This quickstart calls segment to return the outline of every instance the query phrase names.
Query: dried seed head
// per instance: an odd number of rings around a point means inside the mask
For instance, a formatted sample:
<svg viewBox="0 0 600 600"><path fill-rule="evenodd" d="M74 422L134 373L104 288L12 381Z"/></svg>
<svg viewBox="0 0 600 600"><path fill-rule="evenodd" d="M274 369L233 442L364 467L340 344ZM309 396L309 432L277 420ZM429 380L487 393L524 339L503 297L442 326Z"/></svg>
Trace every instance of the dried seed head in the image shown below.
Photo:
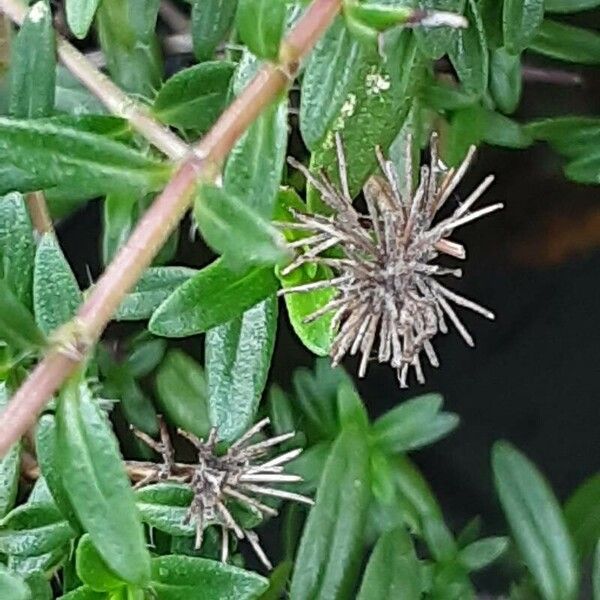
<svg viewBox="0 0 600 600"><path fill-rule="evenodd" d="M317 178L293 158L289 163L301 170L333 212L332 216L292 212L297 222L280 224L284 227L306 232L306 237L289 245L301 252L282 272L286 275L307 262L329 266L336 275L331 279L284 289L281 294L310 292L316 289L334 288L338 291L332 300L307 318L307 323L333 311L332 327L337 331L330 352L334 366L347 354L361 354L359 376L364 376L373 349L379 362L389 362L397 369L400 385L406 388L409 368L413 367L418 381L423 384L424 378L420 357L424 351L433 367L439 364L431 340L438 332L447 333L446 317L450 320L468 345L473 345L473 339L458 317L450 303L470 309L490 319L494 318L491 312L472 301L453 292L438 281L438 277L452 275L460 278L462 271L434 264L440 252L463 260L466 255L463 246L447 238L456 228L501 208L499 203L470 212L471 208L494 180L489 175L468 198L449 217L434 223L435 216L453 193L473 159L475 147L471 147L462 164L456 169L447 169L438 158L436 134L431 139L431 163L422 167L416 192L412 189L411 140L407 143L406 172L401 175L403 186L391 161L386 160L378 147L376 153L383 176L372 176L363 189L368 211L367 216L354 209L349 191L345 159L340 136L336 135L340 189L336 188L322 172ZM344 257L330 258L324 253L334 247L341 249Z"/></svg>
<svg viewBox="0 0 600 600"><path fill-rule="evenodd" d="M137 436L162 456L164 463L146 468L137 488L159 481L172 481L188 485L193 493L193 499L185 519L185 523L194 523L196 531L196 549L201 547L205 526L216 524L222 527L221 559L227 561L229 549L228 531L233 532L238 539L246 538L262 563L268 568L272 566L261 547L256 534L237 523L228 506L230 501L240 503L252 511L265 516L277 516L277 511L259 500L261 496L285 499L312 505L314 501L302 495L272 487L274 485L301 481L300 477L283 473L285 465L301 453L301 449L295 449L269 459L266 458L273 447L293 437L294 432L254 442L255 435L261 432L270 422L267 417L252 427L230 446L224 454L217 453L218 438L216 429L212 429L206 441L186 431L178 430L179 434L189 440L198 451L198 460L196 464L175 463L173 448L165 425L161 420L161 441L157 442L142 432L134 430ZM139 468L141 463L129 463Z"/></svg>

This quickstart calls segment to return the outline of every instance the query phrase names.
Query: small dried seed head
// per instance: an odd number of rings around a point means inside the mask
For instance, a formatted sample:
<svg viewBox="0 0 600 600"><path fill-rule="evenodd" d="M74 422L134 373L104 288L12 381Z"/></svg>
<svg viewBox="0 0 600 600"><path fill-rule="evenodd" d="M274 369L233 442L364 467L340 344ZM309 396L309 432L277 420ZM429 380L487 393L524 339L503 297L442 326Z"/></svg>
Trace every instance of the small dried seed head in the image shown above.
<svg viewBox="0 0 600 600"><path fill-rule="evenodd" d="M293 212L295 223L280 223L283 228L299 230L307 236L289 245L300 252L294 261L282 271L286 275L307 262L329 266L335 275L332 279L286 288L281 293L301 293L333 287L337 293L330 302L306 318L307 322L333 312L332 326L336 332L330 353L335 366L347 354L361 354L359 376L364 376L372 352L380 362L389 362L397 371L401 386L406 388L409 368L413 367L418 381L423 384L424 378L420 356L423 351L433 366L439 365L431 340L439 333L448 331L446 319L450 320L468 345L474 341L450 304L466 307L492 320L493 314L476 303L453 292L438 281L441 276L462 276L461 270L442 267L434 262L441 253L463 260L466 255L464 247L448 238L456 228L501 208L502 204L494 204L471 212L471 208L494 180L489 175L466 200L456 208L451 216L434 223L437 213L451 196L473 160L475 148L471 146L464 161L457 169L445 167L437 155L437 137L434 133L431 142L431 163L421 167L419 186L412 190L411 139L407 143L406 172L399 176L392 163L384 158L379 148L375 150L383 176L372 176L363 189L369 214L361 214L354 208L349 191L345 159L340 136L336 136L340 189L334 186L322 172L317 178L293 158L289 163L301 170L333 212L332 216ZM343 258L331 258L326 252L334 247L342 250Z"/></svg>

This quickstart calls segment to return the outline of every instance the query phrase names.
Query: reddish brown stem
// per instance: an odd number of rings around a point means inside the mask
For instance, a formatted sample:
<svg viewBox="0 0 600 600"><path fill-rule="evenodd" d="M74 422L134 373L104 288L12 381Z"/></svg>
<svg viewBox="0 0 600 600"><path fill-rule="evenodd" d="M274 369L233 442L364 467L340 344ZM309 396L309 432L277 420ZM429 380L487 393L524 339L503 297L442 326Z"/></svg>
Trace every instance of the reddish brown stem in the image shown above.
<svg viewBox="0 0 600 600"><path fill-rule="evenodd" d="M122 248L97 283L69 327L88 343L97 340L125 295L135 284L186 211L198 181L213 178L222 162L237 140L260 113L287 85L299 62L329 26L340 9L341 0L314 0L282 44L281 66L269 65L262 68L248 86L223 114L208 134L199 142L182 163L171 181L142 218L128 241ZM54 347L31 373L0 416L0 457L35 423L41 409L80 363L71 352L69 356L63 354L60 347Z"/></svg>
<svg viewBox="0 0 600 600"><path fill-rule="evenodd" d="M38 234L42 235L53 231L53 224L48 209L44 193L40 191L27 194L25 198L27 207L33 227Z"/></svg>

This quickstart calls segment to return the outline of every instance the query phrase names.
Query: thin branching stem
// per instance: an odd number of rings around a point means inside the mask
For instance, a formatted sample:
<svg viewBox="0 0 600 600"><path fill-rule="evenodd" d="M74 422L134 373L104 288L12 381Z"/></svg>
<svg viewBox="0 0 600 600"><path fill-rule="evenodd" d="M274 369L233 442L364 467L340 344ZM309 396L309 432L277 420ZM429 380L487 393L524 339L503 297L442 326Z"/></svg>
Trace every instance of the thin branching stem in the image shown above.
<svg viewBox="0 0 600 600"><path fill-rule="evenodd" d="M40 411L62 384L76 369L85 356L87 348L97 340L128 291L133 287L184 215L190 203L199 179L209 180L215 177L221 164L237 140L270 102L289 84L297 70L298 64L329 26L340 9L341 0L314 0L282 43L280 54L280 65L269 64L263 67L245 89L221 116L208 134L198 143L181 164L166 187L143 216L127 242L123 246L94 287L72 322L66 326L82 350L80 358L72 354L68 356L57 347L49 350L46 356L33 370L0 416L0 457L35 423ZM15 7L15 0L0 0L0 10L8 5Z"/></svg>

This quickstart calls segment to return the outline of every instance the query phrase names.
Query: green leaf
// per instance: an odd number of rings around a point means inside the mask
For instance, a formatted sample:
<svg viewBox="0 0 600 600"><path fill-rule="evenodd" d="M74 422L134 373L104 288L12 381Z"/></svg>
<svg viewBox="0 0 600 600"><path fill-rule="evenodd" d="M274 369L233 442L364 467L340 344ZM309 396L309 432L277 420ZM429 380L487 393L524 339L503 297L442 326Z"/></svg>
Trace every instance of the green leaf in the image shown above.
<svg viewBox="0 0 600 600"><path fill-rule="evenodd" d="M486 143L511 148L519 149L528 147L533 143L533 139L529 136L526 130L517 122L497 112L484 109L482 138Z"/></svg>
<svg viewBox="0 0 600 600"><path fill-rule="evenodd" d="M280 600L286 590L290 574L294 564L290 560L285 560L275 567L275 568L271 573L269 579L269 587L259 598L259 600Z"/></svg>
<svg viewBox="0 0 600 600"><path fill-rule="evenodd" d="M194 207L194 214L201 233L207 244L216 252L224 255L224 260L237 269L251 265L272 265L281 261L288 255L282 234L259 211L245 203L243 199L232 194L222 188L205 184L200 188Z"/></svg>
<svg viewBox="0 0 600 600"><path fill-rule="evenodd" d="M82 39L86 37L90 28L97 9L101 0L66 0L65 6L67 22L70 29L78 39Z"/></svg>
<svg viewBox="0 0 600 600"><path fill-rule="evenodd" d="M25 577L41 572L49 574L53 573L63 565L68 560L70 553L70 544L66 544L47 553L35 556L31 556L9 555L7 564L11 571Z"/></svg>
<svg viewBox="0 0 600 600"><path fill-rule="evenodd" d="M542 24L537 34L529 45L529 49L540 54L556 59L568 62L592 65L600 64L600 34L593 31L545 19Z"/></svg>
<svg viewBox="0 0 600 600"><path fill-rule="evenodd" d="M592 577L594 600L600 600L600 541L596 544L596 549L594 555L594 560Z"/></svg>
<svg viewBox="0 0 600 600"><path fill-rule="evenodd" d="M230 320L275 292L279 286L271 268L252 268L240 273L230 271L221 258L200 271L188 281L176 289L155 311L148 326L151 333L168 337L183 337L201 333Z"/></svg>
<svg viewBox="0 0 600 600"><path fill-rule="evenodd" d="M110 596L104 592L97 592L93 590L87 586L82 586L64 595L59 597L59 600L121 600L120 598L115 599Z"/></svg>
<svg viewBox="0 0 600 600"><path fill-rule="evenodd" d="M145 332L136 337L129 349L129 353L126 360L127 365L135 378L141 378L147 376L157 367L164 357L167 345L166 339L158 339Z"/></svg>
<svg viewBox="0 0 600 600"><path fill-rule="evenodd" d="M373 600L377 598L385 598L397 600L416 600L421 597L421 582L419 564L409 536L403 528L397 528L382 535L375 546L368 562L360 589L356 600Z"/></svg>
<svg viewBox="0 0 600 600"><path fill-rule="evenodd" d="M76 187L85 189L88 198L112 192L147 192L159 189L169 177L172 167L102 135L81 130L69 125L62 125L55 118L28 120L0 118L0 174L2 178L0 194L16 189L22 192L51 188L61 185L61 189Z"/></svg>
<svg viewBox="0 0 600 600"><path fill-rule="evenodd" d="M439 59L450 50L458 34L456 30L443 27L430 29L426 28L420 29L415 32L420 51L426 56L431 59ZM442 10L462 15L467 0L423 0L418 3L419 8L430 10Z"/></svg>
<svg viewBox="0 0 600 600"><path fill-rule="evenodd" d="M358 43L353 38L345 25L342 17L338 17L334 23L317 43L310 55L304 70L301 87L300 121L300 130L305 144L311 149L316 148L323 139L345 102L349 102L348 107L352 105L352 88L361 65L365 59Z"/></svg>
<svg viewBox="0 0 600 600"><path fill-rule="evenodd" d="M565 166L564 171L566 176L574 181L581 183L600 184L600 154L596 153L597 154L591 154L580 159L572 161Z"/></svg>
<svg viewBox="0 0 600 600"><path fill-rule="evenodd" d="M29 308L32 301L33 266L35 251L35 243L30 220L23 196L16 191L0 198L0 276L24 305Z"/></svg>
<svg viewBox="0 0 600 600"><path fill-rule="evenodd" d="M46 578L45 574L41 572L36 572L26 577L26 582L30 589L32 596L32 600L52 600L54 596L50 583Z"/></svg>
<svg viewBox="0 0 600 600"><path fill-rule="evenodd" d="M406 452L430 444L446 435L458 425L459 419L456 414L439 412L444 399L438 394L428 394L407 401L392 409L382 416L373 424L372 433L377 444L387 452L392 453Z"/></svg>
<svg viewBox="0 0 600 600"><path fill-rule="evenodd" d="M47 116L54 110L55 96L56 58L55 37L49 3L45 0L41 0L31 7L16 38L13 43L9 75L10 83L9 114L18 118L34 118Z"/></svg>
<svg viewBox="0 0 600 600"><path fill-rule="evenodd" d="M307 519L300 543L291 585L290 600L300 600L317 598L340 599L349 597L357 577L363 549L363 530L370 499L368 447L362 431L354 427L347 427L338 437L329 456L317 491L316 502Z"/></svg>
<svg viewBox="0 0 600 600"><path fill-rule="evenodd" d="M129 93L152 97L161 84L163 63L160 53L160 46L155 28L159 5L159 0L147 0L141 4L136 0L102 0L97 11L96 21L101 49L106 57L108 70L116 83Z"/></svg>
<svg viewBox="0 0 600 600"><path fill-rule="evenodd" d="M234 69L233 63L222 61L201 63L180 71L166 81L154 100L153 112L160 120L167 124L184 129L191 129L198 134L203 134L210 128L225 107L228 97L230 82Z"/></svg>
<svg viewBox="0 0 600 600"><path fill-rule="evenodd" d="M21 443L19 442L11 447L0 460L0 518L4 517L13 506L17 495L21 464ZM8 403L9 399L9 392L6 382L0 382L0 410L4 409Z"/></svg>
<svg viewBox="0 0 600 600"><path fill-rule="evenodd" d="M507 52L505 48L499 48L491 51L490 72L490 92L499 110L507 114L513 113L516 109L519 103L521 96L522 81L521 62L520 55L514 55Z"/></svg>
<svg viewBox="0 0 600 600"><path fill-rule="evenodd" d="M57 442L59 450L59 465L66 490L74 506L79 520L90 535L92 541L110 568L126 581L141 585L147 583L149 576L149 555L146 547L143 529L135 505L135 501L114 435L106 417L77 379L72 379L63 392L58 405L57 420Z"/></svg>
<svg viewBox="0 0 600 600"><path fill-rule="evenodd" d="M557 151L567 156L574 157L587 154L597 146L600 141L600 119L592 117L574 116L566 116L533 121L525 125L526 132L537 140L543 140L547 142Z"/></svg>
<svg viewBox="0 0 600 600"><path fill-rule="evenodd" d="M450 126L446 138L441 146L440 150L443 161L448 165L454 167L458 166L462 161L471 145L478 146L482 141L486 124L486 112L484 108L478 104L467 108L455 111L452 115L450 122Z"/></svg>
<svg viewBox="0 0 600 600"><path fill-rule="evenodd" d="M139 201L139 196L130 193L125 194L111 194L106 197L104 201L102 249L102 261L104 265L108 265L118 250L127 240L135 224L136 208Z"/></svg>
<svg viewBox="0 0 600 600"><path fill-rule="evenodd" d="M507 442L497 442L491 455L496 487L507 519L518 547L537 584L540 591L545 600L568 600L576 596L578 584L578 569L573 546L556 499L544 478L527 458Z"/></svg>
<svg viewBox="0 0 600 600"><path fill-rule="evenodd" d="M136 491L136 501L142 520L150 526L158 530L174 536L194 536L196 527L194 523L190 523L186 518L194 496L192 491L187 485L172 483L160 483L144 487Z"/></svg>
<svg viewBox="0 0 600 600"><path fill-rule="evenodd" d="M195 55L201 61L207 60L213 57L215 51L220 42L225 38L233 23L237 6L237 0L191 0L192 6L192 37Z"/></svg>
<svg viewBox="0 0 600 600"><path fill-rule="evenodd" d="M208 385L208 407L212 425L217 427L220 439L232 442L252 425L267 379L274 346L277 323L277 298L272 296L259 303L231 321L210 330L206 333L205 352L206 370Z"/></svg>
<svg viewBox="0 0 600 600"><path fill-rule="evenodd" d="M47 233L41 238L36 252L34 268L33 298L36 321L39 327L46 335L69 321L75 314L82 300L82 296L79 287L71 269L63 254L54 233Z"/></svg>
<svg viewBox="0 0 600 600"><path fill-rule="evenodd" d="M592 553L595 543L600 537L600 473L586 480L567 500L564 509L565 520L570 531L571 537L581 559L585 559Z"/></svg>
<svg viewBox="0 0 600 600"><path fill-rule="evenodd" d="M194 275L199 274L197 270L184 267L171 267L152 267L147 269L132 291L126 295L114 318L122 321L148 319L157 308L172 294L185 283L189 281Z"/></svg>
<svg viewBox="0 0 600 600"><path fill-rule="evenodd" d="M474 0L467 0L465 15L469 22L469 28L458 30L453 44L449 51L449 57L465 90L480 96L487 90L489 70L489 55L484 28L478 6Z"/></svg>
<svg viewBox="0 0 600 600"><path fill-rule="evenodd" d="M340 427L344 428L351 424L353 424L366 432L369 425L369 417L365 406L352 381L346 380L341 383L338 388L337 399L338 418Z"/></svg>
<svg viewBox="0 0 600 600"><path fill-rule="evenodd" d="M544 7L546 12L565 13L571 13L585 10L589 10L600 5L600 0L545 0Z"/></svg>
<svg viewBox="0 0 600 600"><path fill-rule="evenodd" d="M488 45L492 49L496 49L502 47L503 43L503 2L500 0L479 0L479 6Z"/></svg>
<svg viewBox="0 0 600 600"><path fill-rule="evenodd" d="M0 564L0 597L12 600L33 600L30 589L22 578L15 574L10 572L3 564Z"/></svg>
<svg viewBox="0 0 600 600"><path fill-rule="evenodd" d="M76 552L76 564L77 574L83 583L88 585L92 589L98 591L108 591L125 586L125 582L113 573L104 561L94 546L88 534L85 534L79 541Z"/></svg>
<svg viewBox="0 0 600 600"><path fill-rule="evenodd" d="M172 349L167 354L156 375L157 402L162 412L172 424L201 438L207 435L211 425L208 416L207 399L208 394L204 372L197 362L179 350Z"/></svg>
<svg viewBox="0 0 600 600"><path fill-rule="evenodd" d="M498 557L502 555L508 546L508 538L504 537L489 537L474 542L465 547L459 552L458 559L461 564L470 571L475 571L483 568L495 561Z"/></svg>
<svg viewBox="0 0 600 600"><path fill-rule="evenodd" d="M58 463L58 451L56 437L56 420L53 414L45 414L39 419L36 430L35 442L37 459L43 476L50 491L52 499L63 516L76 532L82 528L76 515L75 510L63 483Z"/></svg>
<svg viewBox="0 0 600 600"><path fill-rule="evenodd" d="M56 69L55 107L56 111L77 115L88 114L101 114L106 112L104 105L90 92L62 65L58 65Z"/></svg>
<svg viewBox="0 0 600 600"><path fill-rule="evenodd" d="M4 280L0 278L0 339L12 346L19 349L30 349L41 347L45 342L43 334L37 327L34 318L28 310L15 296Z"/></svg>
<svg viewBox="0 0 600 600"><path fill-rule="evenodd" d="M283 35L287 11L286 0L239 0L236 18L237 31L241 39L251 52L259 58L275 61L278 57L280 40Z"/></svg>
<svg viewBox="0 0 600 600"><path fill-rule="evenodd" d="M460 87L442 82L434 79L423 88L423 101L425 105L437 111L449 111L467 108L477 102L478 96L471 92L467 92Z"/></svg>
<svg viewBox="0 0 600 600"><path fill-rule="evenodd" d="M513 54L518 54L527 47L536 34L542 22L544 14L544 0L504 0L503 19L503 23L504 43L507 51Z"/></svg>
<svg viewBox="0 0 600 600"><path fill-rule="evenodd" d="M12 554L24 556L36 556L47 553L68 543L75 535L75 531L70 527L54 504L48 504L37 503L21 505L12 511L0 521L0 552L7 554Z"/></svg>
<svg viewBox="0 0 600 600"><path fill-rule="evenodd" d="M202 589L202 600L252 600L258 597L268 587L268 581L252 572L243 570L220 562L206 559L183 556L163 556L152 560L152 587L161 600L190 600Z"/></svg>

